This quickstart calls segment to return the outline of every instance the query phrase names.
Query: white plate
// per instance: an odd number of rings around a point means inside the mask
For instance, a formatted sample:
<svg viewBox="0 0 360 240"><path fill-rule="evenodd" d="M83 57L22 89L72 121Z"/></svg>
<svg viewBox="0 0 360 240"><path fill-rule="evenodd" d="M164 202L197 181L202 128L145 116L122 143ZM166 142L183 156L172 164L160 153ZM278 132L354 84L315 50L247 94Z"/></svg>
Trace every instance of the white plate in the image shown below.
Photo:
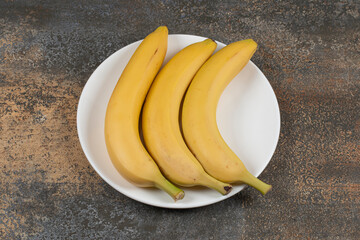
<svg viewBox="0 0 360 240"><path fill-rule="evenodd" d="M205 188L182 188L185 192L184 199L175 202L163 191L153 188L143 188L135 187L123 178L113 166L106 149L104 135L104 121L107 104L118 79L131 56L141 41L137 41L119 50L106 59L93 73L84 87L78 104L77 121L78 134L82 148L90 164L103 179L114 188L123 194L142 203L165 208L191 208L203 206L215 203L231 197L243 189L243 185L236 185L230 194L224 196L213 190ZM251 61L233 80L225 90L220 99L217 111L217 120L221 134L232 149L242 160L250 172L255 176L259 176L269 162L275 150L278 141L280 130L280 113L276 97L267 79ZM188 45L206 38L190 35L169 35L168 50L164 64L177 52ZM224 44L218 42L218 49L224 48Z"/></svg>

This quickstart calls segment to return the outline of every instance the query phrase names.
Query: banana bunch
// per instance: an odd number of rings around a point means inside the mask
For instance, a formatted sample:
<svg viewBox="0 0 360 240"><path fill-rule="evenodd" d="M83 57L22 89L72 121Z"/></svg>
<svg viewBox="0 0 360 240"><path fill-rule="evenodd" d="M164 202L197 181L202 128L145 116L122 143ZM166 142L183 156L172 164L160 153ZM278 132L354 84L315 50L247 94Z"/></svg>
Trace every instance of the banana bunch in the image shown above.
<svg viewBox="0 0 360 240"><path fill-rule="evenodd" d="M256 50L257 44L251 40L244 40L230 44L211 56L216 48L216 43L209 39L188 46L180 51L160 70L166 54L167 49L168 29L163 26L158 28L143 40L131 58L120 77L108 103L105 119L105 137L107 149L112 162L120 174L130 182L139 187L156 187L166 191L175 201L184 198L184 192L176 186L188 187L197 185L209 187L225 195L233 189L229 183L244 183L254 187L264 194L272 187L264 183L249 173L242 162L227 145L221 136L216 123L216 107L221 94L230 81L237 75L250 59ZM144 144L139 136L143 135Z"/></svg>

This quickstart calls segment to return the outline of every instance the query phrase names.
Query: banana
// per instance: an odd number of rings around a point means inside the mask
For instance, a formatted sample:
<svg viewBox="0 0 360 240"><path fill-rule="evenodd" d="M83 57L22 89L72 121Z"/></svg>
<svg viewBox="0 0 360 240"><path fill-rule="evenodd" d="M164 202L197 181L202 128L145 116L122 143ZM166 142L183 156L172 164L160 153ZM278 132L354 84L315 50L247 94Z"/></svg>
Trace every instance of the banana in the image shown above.
<svg viewBox="0 0 360 240"><path fill-rule="evenodd" d="M105 119L105 137L107 149L112 162L120 174L130 182L139 187L156 187L166 191L175 201L184 198L184 192L175 186L164 177L156 164L144 147L141 141L139 133L139 119L141 110L144 100L152 82L159 70L163 62L167 49L168 29L164 26L158 28L144 39L136 50L121 75L114 89L108 104Z"/></svg>
<svg viewBox="0 0 360 240"><path fill-rule="evenodd" d="M182 136L179 124L179 120L180 106L185 92L190 82L200 67L211 55L216 47L216 43L212 40L208 39L201 42L195 43L186 47L176 54L164 67L159 73L153 83L146 98L142 114L142 127L145 145L150 154L158 165L165 177L174 183L186 187L198 185L206 186L212 188L225 195L231 191L231 185L220 182L207 174L200 164L187 147Z"/></svg>
<svg viewBox="0 0 360 240"><path fill-rule="evenodd" d="M232 183L245 183L259 190L262 194L266 194L271 188L271 186L261 181L252 175L245 167L241 161L225 142L221 135L217 126L216 117L216 112L217 104L222 93L225 88L230 82L243 68L248 62L256 50L257 44L252 39L248 39L230 44L217 52L200 68L189 87L184 99L182 114L182 125L184 137L187 144L190 149L202 165L207 173L221 181Z"/></svg>

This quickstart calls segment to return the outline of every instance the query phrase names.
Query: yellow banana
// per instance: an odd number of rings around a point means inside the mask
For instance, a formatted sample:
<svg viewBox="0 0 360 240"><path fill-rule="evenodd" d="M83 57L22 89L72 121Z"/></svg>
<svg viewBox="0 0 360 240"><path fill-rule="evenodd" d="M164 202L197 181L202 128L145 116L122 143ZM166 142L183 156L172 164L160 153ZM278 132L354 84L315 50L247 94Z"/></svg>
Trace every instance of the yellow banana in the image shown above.
<svg viewBox="0 0 360 240"><path fill-rule="evenodd" d="M241 161L225 142L222 137L217 126L216 117L216 112L217 104L222 93L225 88L230 82L242 69L248 62L256 50L257 44L253 40L249 39L230 44L217 52L200 68L189 87L184 99L182 115L182 125L184 137L188 146L207 172L212 176L222 181L231 183L236 182L247 184L255 188L265 195L272 187L264 183L249 173Z"/></svg>
<svg viewBox="0 0 360 240"><path fill-rule="evenodd" d="M174 183L183 186L187 186L203 185L214 189L223 194L229 193L232 188L231 185L223 183L208 175L186 145L182 136L179 124L179 117L181 101L188 86L195 74L201 66L211 55L216 47L216 43L212 40L208 39L201 42L195 43L185 48L176 54L164 67L159 73L150 89L144 104L142 119L142 127L145 145L150 154L157 163L165 177Z"/></svg>
<svg viewBox="0 0 360 240"><path fill-rule="evenodd" d="M143 40L131 58L120 77L108 103L105 120L105 139L108 152L113 164L123 177L134 184L140 187L157 187L165 191L176 200L183 198L184 192L165 179L158 167L144 147L141 141L139 133L139 119L142 106L146 95L151 85L163 62L167 49L168 30L164 26L158 28Z"/></svg>

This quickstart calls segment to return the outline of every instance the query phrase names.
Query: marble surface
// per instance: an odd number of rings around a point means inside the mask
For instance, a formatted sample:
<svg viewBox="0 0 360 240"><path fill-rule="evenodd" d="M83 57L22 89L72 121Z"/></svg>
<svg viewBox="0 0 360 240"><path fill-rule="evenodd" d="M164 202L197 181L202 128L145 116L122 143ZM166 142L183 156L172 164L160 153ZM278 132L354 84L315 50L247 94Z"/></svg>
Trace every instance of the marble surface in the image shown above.
<svg viewBox="0 0 360 240"><path fill-rule="evenodd" d="M351 0L337 1L185 1L98 1L40 1L28 0L16 1L6 0L0 2L0 239L359 239L360 179L359 151L360 73L360 2ZM76 125L76 110L81 91L90 75L101 62L114 52L128 44L143 38L159 25L167 25L170 33L193 34L212 38L227 43L251 37L260 45L252 60L267 76L277 96L281 112L281 132L278 146L270 163L259 178L273 185L273 190L263 198L256 190L249 188L222 202L201 208L185 210L162 209L145 205L128 198L107 185L94 171L84 155L78 140Z"/></svg>

